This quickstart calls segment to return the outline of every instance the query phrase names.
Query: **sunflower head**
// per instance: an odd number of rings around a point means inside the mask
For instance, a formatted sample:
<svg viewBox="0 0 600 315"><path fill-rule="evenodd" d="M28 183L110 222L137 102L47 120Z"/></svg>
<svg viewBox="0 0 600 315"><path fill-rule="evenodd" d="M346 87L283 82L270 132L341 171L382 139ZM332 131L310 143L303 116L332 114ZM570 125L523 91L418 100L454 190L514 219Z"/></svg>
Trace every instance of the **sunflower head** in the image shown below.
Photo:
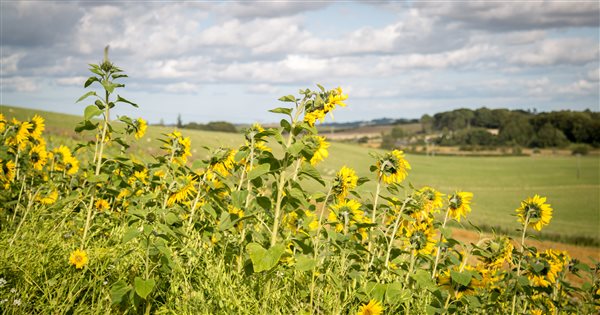
<svg viewBox="0 0 600 315"><path fill-rule="evenodd" d="M37 115L34 115L30 122L30 127L29 132L31 136L35 139L40 139L43 132L45 128L44 120L41 116Z"/></svg>
<svg viewBox="0 0 600 315"><path fill-rule="evenodd" d="M516 210L519 222L520 222L524 225L526 224L531 227L538 231L541 231L542 227L549 224L552 217L552 212L553 210L550 205L546 203L546 197L540 197L537 193L534 197L530 197L526 199L521 202L521 206Z"/></svg>
<svg viewBox="0 0 600 315"><path fill-rule="evenodd" d="M376 300L372 299L373 300L370 300L368 304L364 304L359 307L357 315L378 315L382 314L383 310L383 308L380 302Z"/></svg>
<svg viewBox="0 0 600 315"><path fill-rule="evenodd" d="M78 249L71 253L69 259L69 263L73 265L78 269L82 269L88 262L88 257L86 252L82 250Z"/></svg>
<svg viewBox="0 0 600 315"><path fill-rule="evenodd" d="M471 210L471 206L470 206L473 195L471 192L465 192L459 191L449 197L449 203L448 207L449 215L455 219L460 222L461 217L465 217Z"/></svg>
<svg viewBox="0 0 600 315"><path fill-rule="evenodd" d="M135 139L139 139L143 137L145 135L147 128L147 123L144 119L140 118L139 118L135 120L134 124L135 128L135 132L134 135Z"/></svg>
<svg viewBox="0 0 600 315"><path fill-rule="evenodd" d="M354 170L345 166L343 166L337 173L334 182L332 190L337 197L341 200L345 199L350 191L357 187L358 178Z"/></svg>
<svg viewBox="0 0 600 315"><path fill-rule="evenodd" d="M406 159L405 159L403 151L395 150L389 152L378 158L375 168L378 171L379 177L382 180L387 184L398 183L404 180L408 174L408 170L412 168Z"/></svg>
<svg viewBox="0 0 600 315"><path fill-rule="evenodd" d="M424 210L429 213L438 211L439 209L443 207L443 202L442 200L443 194L439 192L433 188L426 186L417 191L417 196L424 201Z"/></svg>
<svg viewBox="0 0 600 315"><path fill-rule="evenodd" d="M497 270L501 268L505 262L511 262L513 246L511 241L508 237L504 236L500 236L484 241L479 250L481 251L481 255L479 257L480 261L482 261L485 266L492 270Z"/></svg>
<svg viewBox="0 0 600 315"><path fill-rule="evenodd" d="M305 137L304 141L311 151L314 152L312 156L309 161L312 166L316 165L320 162L327 158L329 154L327 148L331 145L326 141L325 137L317 136L309 136Z"/></svg>

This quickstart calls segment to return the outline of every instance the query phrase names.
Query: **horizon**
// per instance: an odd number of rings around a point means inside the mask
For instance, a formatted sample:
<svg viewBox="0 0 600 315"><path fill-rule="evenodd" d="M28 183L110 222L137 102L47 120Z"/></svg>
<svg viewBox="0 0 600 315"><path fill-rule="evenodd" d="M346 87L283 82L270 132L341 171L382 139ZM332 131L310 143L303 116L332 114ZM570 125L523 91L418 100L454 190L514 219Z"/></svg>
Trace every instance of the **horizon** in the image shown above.
<svg viewBox="0 0 600 315"><path fill-rule="evenodd" d="M144 118L150 122L173 123L180 113L184 123L194 122L227 121L238 124L255 122L271 123L279 120L267 110L281 106L277 99L305 88L315 89L318 82L328 89L341 86L348 95L347 107L335 112L335 120L327 119L327 123L366 121L388 117L411 119L460 108L480 108L535 109L539 112L566 110L600 110L600 2L590 1L529 3L525 4L497 2L340 2L256 1L251 3L234 1L223 2L195 1L182 3L10 1L1 3L0 104L80 115L87 104L74 101L87 91L82 86L89 74L87 64L101 61L104 45L110 45L110 59L130 76L120 81L127 86L118 93L140 105L140 109L124 106L116 109L115 114Z"/></svg>

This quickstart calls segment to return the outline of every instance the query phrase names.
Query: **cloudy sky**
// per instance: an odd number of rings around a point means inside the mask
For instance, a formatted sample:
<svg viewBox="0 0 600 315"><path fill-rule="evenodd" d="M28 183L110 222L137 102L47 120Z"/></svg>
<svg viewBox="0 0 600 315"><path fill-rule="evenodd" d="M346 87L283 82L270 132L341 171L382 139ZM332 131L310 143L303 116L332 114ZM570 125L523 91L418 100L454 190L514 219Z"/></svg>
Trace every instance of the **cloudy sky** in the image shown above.
<svg viewBox="0 0 600 315"><path fill-rule="evenodd" d="M278 118L266 110L278 106L277 98L319 83L329 88L340 86L349 94L348 107L337 111L334 118L339 122L386 117L418 118L422 115L461 107L518 108L546 111L562 109L599 109L599 48L600 10L598 1L489 1L485 2L443 1L256 1L185 1L173 3L162 1L77 1L3 1L1 5L1 81L0 104L79 114L87 104L74 104L75 100L84 92L83 85L88 75L87 64L101 61L104 46L110 44L110 59L128 73L121 95L141 105L139 110L123 106L117 113L143 117L152 122L174 122L179 113L187 121L273 122Z"/></svg>

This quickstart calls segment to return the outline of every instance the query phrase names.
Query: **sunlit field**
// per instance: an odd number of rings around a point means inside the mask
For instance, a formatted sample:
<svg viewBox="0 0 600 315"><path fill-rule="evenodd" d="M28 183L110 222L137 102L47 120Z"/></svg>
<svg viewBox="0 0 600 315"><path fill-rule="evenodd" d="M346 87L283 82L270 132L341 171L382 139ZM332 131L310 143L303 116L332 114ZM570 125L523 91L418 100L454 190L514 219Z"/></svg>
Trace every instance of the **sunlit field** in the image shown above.
<svg viewBox="0 0 600 315"><path fill-rule="evenodd" d="M83 115L78 117L38 112L3 106L0 118L0 256L0 309L6 314L96 314L101 313L164 314L404 314L509 314L598 313L600 290L597 262L580 262L567 251L533 246L532 238L540 233L597 239L598 205L598 158L493 158L429 157L404 154L401 150L367 152L363 147L328 142L314 127L335 111L343 111L348 95L341 87L327 88L319 86L281 97L271 111L281 115L280 128L265 128L256 123L237 135L147 127L142 104L126 99L124 72L109 61L106 51L103 63L92 65L80 101ZM480 225L487 232L463 242L452 235L460 225L476 231ZM122 116L109 121L113 107L139 106L139 117Z"/></svg>

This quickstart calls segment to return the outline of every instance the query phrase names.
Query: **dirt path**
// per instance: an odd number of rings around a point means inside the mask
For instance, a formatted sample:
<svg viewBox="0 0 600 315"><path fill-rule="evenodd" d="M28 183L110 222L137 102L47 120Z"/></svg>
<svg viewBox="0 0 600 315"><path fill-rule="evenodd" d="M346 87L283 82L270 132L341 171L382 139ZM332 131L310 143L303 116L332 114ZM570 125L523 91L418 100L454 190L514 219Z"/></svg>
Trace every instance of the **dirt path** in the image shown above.
<svg viewBox="0 0 600 315"><path fill-rule="evenodd" d="M531 245L541 250L551 249L567 251L572 258L575 258L587 264L591 264L595 261L600 261L600 248L594 247L588 247L562 243L549 241L543 241L528 239L526 242L527 245ZM465 242L469 242L476 243L479 238L478 232L458 229L453 229L453 237L458 240ZM488 237L492 234L483 233L484 237Z"/></svg>

